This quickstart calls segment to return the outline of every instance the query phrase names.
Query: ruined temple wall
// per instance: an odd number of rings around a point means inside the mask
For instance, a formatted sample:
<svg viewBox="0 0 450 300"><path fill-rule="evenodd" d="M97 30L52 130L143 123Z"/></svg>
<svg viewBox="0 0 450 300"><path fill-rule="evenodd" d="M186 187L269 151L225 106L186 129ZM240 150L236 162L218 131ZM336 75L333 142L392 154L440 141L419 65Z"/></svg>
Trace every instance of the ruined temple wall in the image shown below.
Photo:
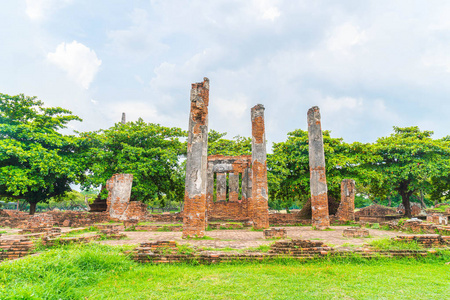
<svg viewBox="0 0 450 300"><path fill-rule="evenodd" d="M213 202L208 211L208 218L226 220L248 220L247 201L245 199L241 201L221 201Z"/></svg>
<svg viewBox="0 0 450 300"><path fill-rule="evenodd" d="M251 155L234 156L212 155L208 157L207 192L207 214L208 218L224 220L248 220L249 216L248 211L248 205L251 200L248 196L251 186L248 174L251 174ZM214 188L214 174L217 174L217 189L216 194L217 198L215 202L213 198ZM228 193L228 202L226 199L226 177L227 173L229 186ZM241 188L239 185L239 174L242 174ZM242 188L242 195L239 201L239 189ZM219 177L223 178L221 183Z"/></svg>

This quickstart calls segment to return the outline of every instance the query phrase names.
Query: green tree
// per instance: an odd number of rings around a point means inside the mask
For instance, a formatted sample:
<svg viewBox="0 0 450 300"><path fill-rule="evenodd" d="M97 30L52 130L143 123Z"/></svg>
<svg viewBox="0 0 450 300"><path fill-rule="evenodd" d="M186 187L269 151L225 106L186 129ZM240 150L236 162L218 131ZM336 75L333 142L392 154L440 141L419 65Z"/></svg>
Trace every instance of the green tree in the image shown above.
<svg viewBox="0 0 450 300"><path fill-rule="evenodd" d="M228 133L220 133L214 130L210 130L208 134L208 155L221 155L230 156L251 155L251 138L247 137L236 136L231 140L222 138Z"/></svg>
<svg viewBox="0 0 450 300"><path fill-rule="evenodd" d="M287 141L273 144L273 154L268 154L268 178L270 197L271 202L281 203L282 206L287 207L304 202L310 197L310 180L309 157L308 132L300 129L288 133ZM340 185L342 180L346 178L354 178L358 175L357 166L358 159L352 150L349 144L344 143L342 138L332 138L329 131L323 131L324 150L325 154L327 183L329 194L336 199L340 199Z"/></svg>
<svg viewBox="0 0 450 300"><path fill-rule="evenodd" d="M449 142L445 140L435 140L431 138L433 132L429 131L421 131L417 126L404 128L394 127L394 133L387 137L379 138L374 144L368 145L355 145L355 151L358 151L364 158L364 163L360 166L367 170L366 177L373 190L378 189L378 195L386 194L395 191L401 196L403 204L405 208L405 216L411 217L410 199L413 194L420 191L429 189L431 180L449 172L449 165L450 151ZM368 151L361 154L361 150Z"/></svg>
<svg viewBox="0 0 450 300"><path fill-rule="evenodd" d="M63 194L70 190L70 184L76 181L77 175L83 171L76 158L76 152L78 145L78 138L74 136L61 134L58 130L65 128L67 123L74 120L81 121L79 117L75 116L68 110L57 107L44 107L43 102L34 97L29 97L22 94L14 96L0 94L0 196L18 199L23 199L30 203L30 214L34 214L37 203L46 201L50 198Z"/></svg>
<svg viewBox="0 0 450 300"><path fill-rule="evenodd" d="M175 199L181 202L184 192L184 172L179 162L180 156L186 154L186 145L179 139L186 136L186 132L178 128L165 127L158 124L146 123L141 119L135 122L119 123L108 129L91 132L81 133L84 151L81 158L88 171L82 179L82 188L97 187L103 185L115 173L126 173L133 174L133 182L131 200L137 200L149 203L158 203L164 206L164 199Z"/></svg>

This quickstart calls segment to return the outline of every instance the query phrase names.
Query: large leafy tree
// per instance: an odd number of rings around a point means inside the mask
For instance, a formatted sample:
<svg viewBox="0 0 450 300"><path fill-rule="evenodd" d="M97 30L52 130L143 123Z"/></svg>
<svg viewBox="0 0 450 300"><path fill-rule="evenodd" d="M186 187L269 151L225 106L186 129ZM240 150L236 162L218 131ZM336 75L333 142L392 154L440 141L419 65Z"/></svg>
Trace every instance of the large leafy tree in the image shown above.
<svg viewBox="0 0 450 300"><path fill-rule="evenodd" d="M79 140L74 136L61 134L59 130L66 127L67 123L74 120L82 121L79 117L75 116L68 110L58 107L44 107L43 102L34 97L29 97L22 94L14 96L0 94L0 197L23 199L30 203L30 214L34 214L37 203L46 201L50 198L59 196L70 190L70 184L76 181L77 175L83 171L75 156Z"/></svg>
<svg viewBox="0 0 450 300"><path fill-rule="evenodd" d="M184 191L184 174L179 162L180 156L186 153L186 145L179 139L186 136L186 132L178 128L165 127L158 124L147 123L140 119L136 122L118 123L109 129L82 133L84 151L81 160L88 170L82 179L84 188L103 186L108 179L115 173L130 173L134 176L131 199L164 206L166 200L182 200Z"/></svg>
<svg viewBox="0 0 450 300"><path fill-rule="evenodd" d="M410 200L411 196L418 191L430 189L430 183L433 178L438 178L443 174L448 174L450 166L449 164L450 154L449 142L444 139L440 140L435 140L431 137L434 132L428 131L422 131L417 127L408 127L404 128L394 127L394 133L387 137L380 138L373 144L369 145L355 144L355 150L364 156L364 163L360 166L367 170L367 179L370 185L377 195L387 194L395 191L401 196L403 205L405 206L405 215L411 218Z"/></svg>
<svg viewBox="0 0 450 300"><path fill-rule="evenodd" d="M308 132L300 129L288 133L287 141L273 144L273 154L268 154L268 178L270 197L273 206L277 206L288 207L294 204L303 202L310 197L310 180L309 157ZM341 181L346 178L354 178L358 175L357 170L357 157L353 152L349 144L344 143L341 138L332 138L329 131L323 131L323 137L326 167L327 184L330 195L336 199L339 199Z"/></svg>
<svg viewBox="0 0 450 300"><path fill-rule="evenodd" d="M220 133L214 130L210 130L208 134L208 155L221 155L230 156L251 155L251 138L247 137L236 136L232 139L225 139L226 133Z"/></svg>

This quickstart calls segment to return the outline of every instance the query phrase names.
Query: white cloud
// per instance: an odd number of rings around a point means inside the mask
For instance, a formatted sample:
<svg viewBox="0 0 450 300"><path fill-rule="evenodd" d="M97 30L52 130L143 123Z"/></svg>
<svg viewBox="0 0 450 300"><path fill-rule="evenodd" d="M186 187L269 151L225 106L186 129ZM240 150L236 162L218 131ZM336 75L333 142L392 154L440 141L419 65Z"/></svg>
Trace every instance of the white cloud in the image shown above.
<svg viewBox="0 0 450 300"><path fill-rule="evenodd" d="M144 59L152 55L158 54L168 49L168 46L158 40L161 33L157 28L153 28L146 11L142 9L136 9L128 16L133 24L126 29L116 30L108 32L108 36L111 41L111 47L123 55L133 59Z"/></svg>
<svg viewBox="0 0 450 300"><path fill-rule="evenodd" d="M71 0L26 0L26 13L31 20L38 21L44 19L47 15L71 2Z"/></svg>
<svg viewBox="0 0 450 300"><path fill-rule="evenodd" d="M281 15L280 11L279 11L278 7L272 5L273 1L261 0L255 0L254 3L258 9L261 17L263 19L273 21Z"/></svg>
<svg viewBox="0 0 450 300"><path fill-rule="evenodd" d="M322 102L322 106L326 108L327 111L334 112L338 112L342 110L344 110L361 111L363 108L363 101L364 100L350 97L345 97L335 98L327 96Z"/></svg>
<svg viewBox="0 0 450 300"><path fill-rule="evenodd" d="M448 73L450 73L450 55L448 51L448 49L444 49L443 47L439 46L430 50L423 56L422 61L425 67L434 67L442 70Z"/></svg>
<svg viewBox="0 0 450 300"><path fill-rule="evenodd" d="M47 58L49 61L65 71L71 79L81 85L83 88L88 89L100 67L102 62L97 57L95 51L80 43L74 41L68 44L64 43L59 44L54 53L48 53Z"/></svg>
<svg viewBox="0 0 450 300"><path fill-rule="evenodd" d="M249 111L248 106L249 99L244 95L238 95L230 99L219 98L213 99L212 105L214 105L216 109L221 115L221 117L230 118L240 118Z"/></svg>
<svg viewBox="0 0 450 300"><path fill-rule="evenodd" d="M364 43L367 39L366 33L358 27L350 23L345 23L336 28L331 32L329 37L327 41L327 45L330 50L335 51L346 51L353 46L358 45Z"/></svg>

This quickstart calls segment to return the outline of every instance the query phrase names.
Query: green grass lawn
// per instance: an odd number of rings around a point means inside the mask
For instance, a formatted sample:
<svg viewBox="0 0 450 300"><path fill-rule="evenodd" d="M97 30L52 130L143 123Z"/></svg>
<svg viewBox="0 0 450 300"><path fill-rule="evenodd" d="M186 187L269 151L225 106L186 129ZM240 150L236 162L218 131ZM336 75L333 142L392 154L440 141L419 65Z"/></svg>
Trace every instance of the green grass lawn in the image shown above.
<svg viewBox="0 0 450 300"><path fill-rule="evenodd" d="M417 261L412 259L384 260L368 260L348 259L340 261L319 261L304 263L290 261L265 263L226 264L216 265L163 265L137 264L121 253L122 248L91 244L89 245L75 245L49 250L38 256L30 256L18 261L0 263L0 299L445 299L450 293L450 265L444 265L450 258L450 254L436 258Z"/></svg>

